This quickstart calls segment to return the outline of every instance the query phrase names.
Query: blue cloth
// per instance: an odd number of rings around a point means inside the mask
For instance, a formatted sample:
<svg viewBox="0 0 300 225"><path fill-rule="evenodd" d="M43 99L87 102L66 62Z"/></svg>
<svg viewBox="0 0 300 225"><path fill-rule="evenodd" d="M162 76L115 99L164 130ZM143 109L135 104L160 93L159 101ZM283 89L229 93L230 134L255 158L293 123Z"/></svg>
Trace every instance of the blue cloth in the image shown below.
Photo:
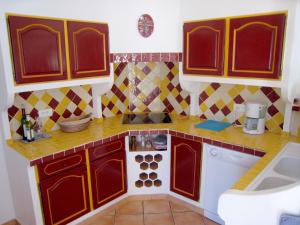
<svg viewBox="0 0 300 225"><path fill-rule="evenodd" d="M196 124L195 127L197 128L209 130L215 131L219 131L223 130L228 127L231 126L231 123L218 121L211 120L207 120L207 121Z"/></svg>
<svg viewBox="0 0 300 225"><path fill-rule="evenodd" d="M284 215L281 215L280 221L280 225L300 225L300 216L291 215L287 214L282 214Z"/></svg>

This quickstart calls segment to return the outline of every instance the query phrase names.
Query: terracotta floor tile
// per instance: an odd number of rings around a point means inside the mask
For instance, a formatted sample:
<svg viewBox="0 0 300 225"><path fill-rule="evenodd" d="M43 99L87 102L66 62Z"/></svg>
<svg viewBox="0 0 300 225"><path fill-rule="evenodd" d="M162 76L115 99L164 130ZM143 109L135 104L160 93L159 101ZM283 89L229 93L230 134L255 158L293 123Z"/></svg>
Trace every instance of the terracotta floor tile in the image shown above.
<svg viewBox="0 0 300 225"><path fill-rule="evenodd" d="M205 217L203 217L205 225L219 225L219 224Z"/></svg>
<svg viewBox="0 0 300 225"><path fill-rule="evenodd" d="M172 202L170 202L170 204L172 212L186 212L193 211L180 204Z"/></svg>
<svg viewBox="0 0 300 225"><path fill-rule="evenodd" d="M173 213L174 221L175 221L175 225L205 225L203 219L203 218L200 214L193 212L185 212L181 213Z"/></svg>
<svg viewBox="0 0 300 225"><path fill-rule="evenodd" d="M107 209L103 209L105 210L101 211L101 215L110 216L112 216L116 214L116 209L113 209L109 208Z"/></svg>
<svg viewBox="0 0 300 225"><path fill-rule="evenodd" d="M116 209L116 214L123 215L128 215L143 214L143 210L142 201L131 201L121 206Z"/></svg>
<svg viewBox="0 0 300 225"><path fill-rule="evenodd" d="M143 225L143 215L116 215L115 218L115 225Z"/></svg>
<svg viewBox="0 0 300 225"><path fill-rule="evenodd" d="M94 215L96 216L92 217L89 219L79 224L82 225L114 225L114 216L104 216Z"/></svg>
<svg viewBox="0 0 300 225"><path fill-rule="evenodd" d="M145 214L158 213L169 213L170 211L170 206L168 201L166 200L146 200L148 201L144 201L144 212Z"/></svg>
<svg viewBox="0 0 300 225"><path fill-rule="evenodd" d="M174 220L173 222L172 214L170 213L163 213L161 214L145 214L144 217L144 225L174 225Z"/></svg>

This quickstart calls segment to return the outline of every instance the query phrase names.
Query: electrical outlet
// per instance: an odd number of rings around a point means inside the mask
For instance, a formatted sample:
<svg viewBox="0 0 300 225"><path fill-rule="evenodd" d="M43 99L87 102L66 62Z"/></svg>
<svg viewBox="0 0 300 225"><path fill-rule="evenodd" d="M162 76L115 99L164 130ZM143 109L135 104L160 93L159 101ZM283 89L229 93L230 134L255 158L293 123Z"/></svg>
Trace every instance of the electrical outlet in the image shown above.
<svg viewBox="0 0 300 225"><path fill-rule="evenodd" d="M39 110L38 113L40 118L47 117L51 117L53 113L53 111L50 107L49 109Z"/></svg>
<svg viewBox="0 0 300 225"><path fill-rule="evenodd" d="M246 108L245 105L246 104L234 104L234 112L241 113L245 113Z"/></svg>

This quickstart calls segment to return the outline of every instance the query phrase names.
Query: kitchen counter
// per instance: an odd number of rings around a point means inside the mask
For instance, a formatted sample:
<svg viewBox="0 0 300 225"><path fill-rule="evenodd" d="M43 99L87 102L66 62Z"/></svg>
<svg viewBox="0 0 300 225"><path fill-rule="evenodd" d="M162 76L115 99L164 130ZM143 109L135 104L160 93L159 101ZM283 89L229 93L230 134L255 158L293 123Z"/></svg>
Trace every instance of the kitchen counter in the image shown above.
<svg viewBox="0 0 300 225"><path fill-rule="evenodd" d="M242 129L233 126L219 132L211 131L195 128L194 124L201 122L202 120L194 116L185 117L172 114L171 117L174 123L166 124L139 124L135 125L129 124L126 125L122 124L122 114L112 118L98 119L92 121L88 129L77 133L64 133L59 130L50 133L52 137L47 139L31 143L25 143L15 140L7 140L7 145L19 153L24 157L33 165L64 156L68 152L75 152L95 145L104 143L117 138L121 136L125 136L129 133L136 134L140 131L152 133L168 133L192 139L200 140L206 143L221 146L232 149L262 156L262 153L266 153L240 180L233 188L241 190L245 189L258 174L267 166L288 141L300 142L300 138L267 132L261 135L251 135L243 133Z"/></svg>

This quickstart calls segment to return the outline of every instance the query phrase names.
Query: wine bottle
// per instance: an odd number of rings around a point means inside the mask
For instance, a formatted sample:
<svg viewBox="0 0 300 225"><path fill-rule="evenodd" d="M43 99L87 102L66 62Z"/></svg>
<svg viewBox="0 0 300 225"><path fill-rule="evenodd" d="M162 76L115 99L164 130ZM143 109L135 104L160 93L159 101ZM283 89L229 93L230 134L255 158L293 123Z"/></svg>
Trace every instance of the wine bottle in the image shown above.
<svg viewBox="0 0 300 225"><path fill-rule="evenodd" d="M26 131L26 114L25 109L23 104L22 106L22 110L21 108L22 112L21 124L22 130L22 136L23 140L27 140Z"/></svg>

